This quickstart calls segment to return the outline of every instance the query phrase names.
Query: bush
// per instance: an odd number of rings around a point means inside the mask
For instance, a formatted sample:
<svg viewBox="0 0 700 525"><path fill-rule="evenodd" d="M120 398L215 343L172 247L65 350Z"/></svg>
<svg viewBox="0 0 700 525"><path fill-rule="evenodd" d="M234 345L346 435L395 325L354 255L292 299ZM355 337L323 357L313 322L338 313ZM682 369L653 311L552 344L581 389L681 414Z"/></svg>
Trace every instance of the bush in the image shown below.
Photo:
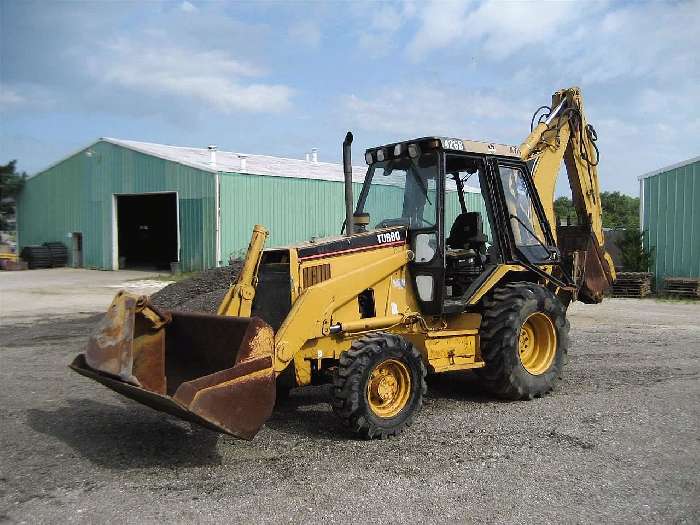
<svg viewBox="0 0 700 525"><path fill-rule="evenodd" d="M631 228L624 231L621 238L616 243L621 252L621 257L623 270L629 272L649 272L654 262L654 254L653 250L644 249L643 240L645 232L640 232L640 230L635 228Z"/></svg>

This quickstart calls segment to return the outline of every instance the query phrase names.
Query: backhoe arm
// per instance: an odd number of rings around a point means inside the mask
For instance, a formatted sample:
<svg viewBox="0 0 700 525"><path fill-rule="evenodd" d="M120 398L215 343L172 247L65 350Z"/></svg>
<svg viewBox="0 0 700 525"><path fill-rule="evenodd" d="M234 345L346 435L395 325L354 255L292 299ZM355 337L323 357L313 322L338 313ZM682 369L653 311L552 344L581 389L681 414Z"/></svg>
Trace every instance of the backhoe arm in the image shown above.
<svg viewBox="0 0 700 525"><path fill-rule="evenodd" d="M611 286L615 278L613 261L605 251L600 194L597 169L598 155L595 130L587 122L581 94L579 88L574 87L555 92L552 98L552 109L546 119L535 127L521 146L521 158L526 161L534 161L533 179L550 225L556 227L556 219L554 211L555 189L562 160L565 164L572 194L572 199L578 218L578 225L557 227L556 236L558 245L579 288L579 298L585 302L600 302L604 291Z"/></svg>

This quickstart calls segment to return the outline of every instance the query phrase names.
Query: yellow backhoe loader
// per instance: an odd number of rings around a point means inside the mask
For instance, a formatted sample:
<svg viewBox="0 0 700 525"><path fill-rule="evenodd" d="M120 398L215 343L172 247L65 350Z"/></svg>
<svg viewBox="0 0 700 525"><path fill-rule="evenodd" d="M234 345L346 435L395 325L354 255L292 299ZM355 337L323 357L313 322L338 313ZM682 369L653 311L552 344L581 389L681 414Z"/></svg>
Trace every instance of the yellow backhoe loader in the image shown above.
<svg viewBox="0 0 700 525"><path fill-rule="evenodd" d="M351 133L343 143L346 209L342 235L279 248L264 249L267 232L263 226L255 226L242 271L214 315L159 310L145 298L119 292L85 350L70 366L76 371L142 403L224 433L251 440L270 415L277 395L293 387L331 381L333 410L358 435L371 439L397 435L410 425L422 405L426 374L474 369L488 391L508 399L533 399L553 390L567 360L570 327L565 314L570 301L599 302L615 278L614 267L604 248L594 128L587 123L579 88L556 91L551 106L543 106L533 117L530 134L520 147L443 137L426 137L369 149L364 156L369 167L359 197L352 196ZM562 159L565 163L578 219L577 224L557 227L553 205L555 186Z"/></svg>

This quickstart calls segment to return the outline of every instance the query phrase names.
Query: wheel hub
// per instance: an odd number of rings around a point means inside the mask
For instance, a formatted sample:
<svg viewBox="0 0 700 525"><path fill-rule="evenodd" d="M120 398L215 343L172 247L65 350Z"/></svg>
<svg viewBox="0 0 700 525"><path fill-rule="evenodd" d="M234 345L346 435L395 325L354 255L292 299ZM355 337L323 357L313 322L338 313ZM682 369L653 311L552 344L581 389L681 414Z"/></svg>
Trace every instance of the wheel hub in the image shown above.
<svg viewBox="0 0 700 525"><path fill-rule="evenodd" d="M380 363L375 367L370 376L367 387L367 397L370 409L378 416L384 418L390 418L396 416L405 406L410 395L411 384L410 373L406 364L398 360L390 359Z"/></svg>
<svg viewBox="0 0 700 525"><path fill-rule="evenodd" d="M541 312L535 312L526 319L521 328L519 337L518 346L519 357L524 368L532 375L540 375L546 372L551 366L556 355L557 341L556 331L550 318L545 314Z"/></svg>
<svg viewBox="0 0 700 525"><path fill-rule="evenodd" d="M384 401L387 401L391 399L395 396L398 389L398 384L396 380L393 376L384 375L380 380L377 389L379 397Z"/></svg>

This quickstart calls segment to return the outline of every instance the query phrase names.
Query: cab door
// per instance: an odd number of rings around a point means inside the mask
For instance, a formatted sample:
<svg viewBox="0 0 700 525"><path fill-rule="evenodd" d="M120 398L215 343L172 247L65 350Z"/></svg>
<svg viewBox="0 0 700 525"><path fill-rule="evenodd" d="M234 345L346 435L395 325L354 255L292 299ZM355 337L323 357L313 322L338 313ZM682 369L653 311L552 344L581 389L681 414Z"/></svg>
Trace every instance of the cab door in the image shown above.
<svg viewBox="0 0 700 525"><path fill-rule="evenodd" d="M444 254L444 180L443 163L444 157L443 153L434 152L439 169L434 172L435 176L426 179L427 200L425 206L435 207L435 225L423 228L411 228L408 232L410 247L414 254L414 260L409 264L409 268L422 314L437 315L442 314L444 294L445 265Z"/></svg>
<svg viewBox="0 0 700 525"><path fill-rule="evenodd" d="M550 226L547 220L529 171L525 163L510 159L493 159L493 169L502 197L503 224L508 225L508 235L512 249L511 254L517 258L521 257L532 265L551 264L556 261L558 254Z"/></svg>

